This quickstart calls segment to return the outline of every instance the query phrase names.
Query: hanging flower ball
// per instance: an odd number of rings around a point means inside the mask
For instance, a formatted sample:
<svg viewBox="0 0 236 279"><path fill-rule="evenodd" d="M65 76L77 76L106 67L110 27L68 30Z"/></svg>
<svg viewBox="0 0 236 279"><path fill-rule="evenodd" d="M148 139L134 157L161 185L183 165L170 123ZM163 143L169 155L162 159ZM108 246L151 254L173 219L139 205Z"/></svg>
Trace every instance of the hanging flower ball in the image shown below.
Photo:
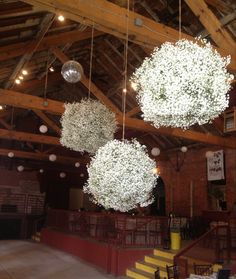
<svg viewBox="0 0 236 279"><path fill-rule="evenodd" d="M156 163L148 156L146 148L136 141L129 142L127 141L123 142L116 140L114 140L109 142L98 150L88 167L88 172L89 176L87 184L84 187L84 192L91 194L94 203L104 206L107 209L112 208L123 212L128 211L139 206L146 206L153 202L152 191L155 185L155 180L157 176L153 173L153 169L156 167Z"/></svg>
<svg viewBox="0 0 236 279"><path fill-rule="evenodd" d="M80 163L78 162L76 162L75 165L76 168L79 168L80 167Z"/></svg>
<svg viewBox="0 0 236 279"><path fill-rule="evenodd" d="M164 126L186 128L196 123L200 125L204 124L217 117L223 111L227 108L229 97L227 93L230 88L230 82L234 76L227 72L226 66L230 63L230 57L221 57L219 53L205 40L198 38L196 42L189 41L184 39L173 43L168 42L163 44L160 48L155 49L151 57L145 59L143 63L134 73L132 80L137 86L137 98L142 111L144 120L152 122L154 126L158 128Z"/></svg>
<svg viewBox="0 0 236 279"><path fill-rule="evenodd" d="M13 152L9 152L8 155L9 158L13 158L15 154Z"/></svg>
<svg viewBox="0 0 236 279"><path fill-rule="evenodd" d="M182 146L181 148L181 152L186 153L188 149L186 146Z"/></svg>
<svg viewBox="0 0 236 279"><path fill-rule="evenodd" d="M62 129L60 141L62 145L71 149L75 151L79 151L81 152L86 151L93 154L97 151L98 148L106 144L106 143L114 138L114 134L116 130L116 123L115 114L112 112L105 106L98 101L90 99L85 99L78 103L65 104L65 111L61 119Z"/></svg>
<svg viewBox="0 0 236 279"><path fill-rule="evenodd" d="M66 173L62 172L60 174L60 178L65 178L66 177Z"/></svg>
<svg viewBox="0 0 236 279"><path fill-rule="evenodd" d="M65 62L62 67L61 72L62 75L65 80L70 83L77 83L81 78L83 74L83 69L80 63L76 62L78 61L68 60L70 61Z"/></svg>
<svg viewBox="0 0 236 279"><path fill-rule="evenodd" d="M54 154L50 154L49 156L49 160L52 161L52 162L57 160L57 156Z"/></svg>
<svg viewBox="0 0 236 279"><path fill-rule="evenodd" d="M46 125L42 125L39 127L39 131L42 133L46 133L48 130L47 126Z"/></svg>
<svg viewBox="0 0 236 279"><path fill-rule="evenodd" d="M24 166L20 165L18 167L17 165L17 169L19 172L23 172L24 170Z"/></svg>
<svg viewBox="0 0 236 279"><path fill-rule="evenodd" d="M152 147L151 154L155 157L160 155L160 149L156 147L154 147L153 149Z"/></svg>

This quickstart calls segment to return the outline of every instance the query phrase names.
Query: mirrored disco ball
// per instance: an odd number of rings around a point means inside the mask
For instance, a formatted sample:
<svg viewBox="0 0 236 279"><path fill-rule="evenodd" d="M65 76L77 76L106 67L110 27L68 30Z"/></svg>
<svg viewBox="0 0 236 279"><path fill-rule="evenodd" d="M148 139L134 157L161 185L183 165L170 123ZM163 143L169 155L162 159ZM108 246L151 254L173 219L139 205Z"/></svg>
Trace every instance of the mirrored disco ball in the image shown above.
<svg viewBox="0 0 236 279"><path fill-rule="evenodd" d="M61 73L63 77L66 81L70 83L74 83L78 82L81 78L83 74L83 69L80 63L76 62L78 61L68 60L70 61L65 62L63 66L62 65Z"/></svg>

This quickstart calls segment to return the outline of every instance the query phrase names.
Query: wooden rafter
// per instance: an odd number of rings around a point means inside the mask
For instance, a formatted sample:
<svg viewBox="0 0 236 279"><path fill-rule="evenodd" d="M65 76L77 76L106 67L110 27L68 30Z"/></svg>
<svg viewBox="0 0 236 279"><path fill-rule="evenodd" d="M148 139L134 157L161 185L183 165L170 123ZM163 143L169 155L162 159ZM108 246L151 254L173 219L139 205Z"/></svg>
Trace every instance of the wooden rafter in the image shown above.
<svg viewBox="0 0 236 279"><path fill-rule="evenodd" d="M102 91L92 82L91 81L90 89L93 95L105 105L109 108L115 113L119 115L121 115L121 111L111 102L109 98L104 95ZM57 48L53 48L52 50L55 56L63 63L64 63L69 60L70 60L61 50ZM80 82L87 88L89 88L89 79L84 75L81 80Z"/></svg>
<svg viewBox="0 0 236 279"><path fill-rule="evenodd" d="M19 61L15 67L14 70L6 83L4 87L7 88L5 89L11 88L14 83L14 81L17 76L21 71L25 65L29 62L35 51L38 46L50 27L53 22L54 18L54 15L52 14L47 14L43 19L36 37L37 40L35 41L37 42L34 48L32 48L29 44L29 50L28 47L25 51L25 54L22 56L21 57Z"/></svg>
<svg viewBox="0 0 236 279"><path fill-rule="evenodd" d="M60 127L53 121L43 112L41 110L37 110L35 109L33 110L36 115L47 125L59 135L60 135L60 131L61 131Z"/></svg>
<svg viewBox="0 0 236 279"><path fill-rule="evenodd" d="M16 107L28 109L36 109L49 112L53 114L56 114L61 115L64 111L64 104L61 102L53 100L45 99L39 97L26 94L19 93L15 91L11 90L0 89L0 102L1 104L10 105Z"/></svg>
<svg viewBox="0 0 236 279"><path fill-rule="evenodd" d="M209 144L222 146L231 148L236 149L236 142L235 138L230 138L201 133L189 130L185 131L180 129L162 128L157 129L153 126L148 123L138 119L130 118L126 118L126 127L131 129L144 131L149 133L158 134L162 134L168 136L172 136L180 138L192 140L194 141L207 143ZM0 89L0 103L4 104L5 101L9 105L22 107L28 109L41 109L45 110L53 114L62 114L64 110L63 103L57 101L53 101L48 99L48 105L46 109L43 105L44 99L42 98L7 90ZM31 134L38 140L34 142L39 142L39 136L42 141L42 143L59 145L59 141L58 138ZM117 118L117 122L122 125L123 120L120 114ZM11 136L10 132L4 130L4 134L8 133L8 138L12 137ZM33 136L30 140L28 136L23 140L29 141L32 141ZM50 137L52 139L50 142ZM1 129L0 134L1 136Z"/></svg>
<svg viewBox="0 0 236 279"><path fill-rule="evenodd" d="M81 31L76 30L74 31L70 31L62 33L55 35L50 35L46 37L43 38L41 42L36 51L41 51L51 47L54 47L62 45L69 43L72 43L80 41L85 40L91 37L91 31L85 31L81 32ZM33 40L30 45L30 47L28 47L28 43L18 43L6 46L0 47L0 61L1 61L16 57L23 55L25 53L25 49L27 46L29 50L30 50L35 48L37 44L37 40ZM97 31L94 31L94 37L100 36L104 33Z"/></svg>
<svg viewBox="0 0 236 279"><path fill-rule="evenodd" d="M193 1L191 0L184 0L193 12L199 19L205 28L206 28L217 45L221 48L229 51L230 53L235 54L236 47L236 43L227 31L222 25L215 15L213 13L208 7L204 0Z"/></svg>
<svg viewBox="0 0 236 279"><path fill-rule="evenodd" d="M236 142L235 138L226 138L209 134L206 134L189 130L185 131L181 129L175 128L174 129L168 128L161 128L157 129L153 126L148 123L138 119L130 118L126 118L126 127L132 129L144 131L152 133L158 133L163 135L177 137L191 140L195 141L200 142L227 147L234 149L236 149ZM118 122L121 123L121 118L119 119L118 117Z"/></svg>
<svg viewBox="0 0 236 279"><path fill-rule="evenodd" d="M96 5L90 0L81 0L78 6L76 1L70 0L66 1L62 0L55 1L47 0L24 0L24 2L28 3L54 13L54 12L58 10L62 11L65 16L70 19L90 26L95 22L95 29L111 34L120 38L125 38L126 28L127 10L106 0L97 0ZM178 31L134 12L130 11L129 14L129 40L146 47L152 48L167 41L175 41L179 39L179 35ZM232 57L231 63L229 66L232 70L236 70L236 56L232 49L231 57ZM227 56L229 53L227 48L225 49L217 49L223 56ZM193 40L194 38L186 34L182 34L182 38ZM199 1L191 1L195 3Z"/></svg>
<svg viewBox="0 0 236 279"><path fill-rule="evenodd" d="M61 145L59 139L59 138L48 136L33 134L31 133L21 132L10 130L0 129L0 137L1 139L14 140L20 141L33 142L51 145Z"/></svg>
<svg viewBox="0 0 236 279"><path fill-rule="evenodd" d="M27 152L18 150L6 149L0 149L0 156L8 156L9 151L10 152L14 152L14 157L26 159L29 159L43 161L49 161L49 155L47 154L41 153ZM57 158L56 163L61 163L69 165L73 165L77 162L79 162L82 164L86 164L89 162L88 158L74 158L70 157L62 156L57 155Z"/></svg>

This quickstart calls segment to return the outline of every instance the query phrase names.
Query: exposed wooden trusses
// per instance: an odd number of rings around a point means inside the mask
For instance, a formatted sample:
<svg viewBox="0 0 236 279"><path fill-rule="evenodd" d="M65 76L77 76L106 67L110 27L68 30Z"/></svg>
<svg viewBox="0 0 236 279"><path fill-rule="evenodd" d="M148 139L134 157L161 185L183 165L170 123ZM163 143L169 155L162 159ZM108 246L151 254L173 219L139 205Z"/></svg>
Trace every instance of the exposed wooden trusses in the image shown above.
<svg viewBox="0 0 236 279"><path fill-rule="evenodd" d="M204 0L193 1L191 0L185 0L185 1L190 8L199 19L203 25L208 31L210 34L212 38L219 47L229 51L229 53L233 53L235 54L236 47L236 43L224 27L222 27L221 23L211 11L208 7Z"/></svg>
<svg viewBox="0 0 236 279"><path fill-rule="evenodd" d="M14 81L17 76L23 68L29 61L33 55L36 49L47 32L53 22L55 16L52 14L47 14L43 19L41 23L40 28L37 34L36 39L36 44L33 49L29 44L29 46L22 57L21 55L21 57L14 69L10 77L5 85L5 87L6 89L11 88L14 83Z"/></svg>
<svg viewBox="0 0 236 279"><path fill-rule="evenodd" d="M50 145L55 145L60 146L60 143L59 138L55 137L37 134L22 132L15 131L11 130L0 129L0 138L4 139L21 141L30 142L40 143Z"/></svg>
<svg viewBox="0 0 236 279"><path fill-rule="evenodd" d="M49 161L49 155L47 154L41 153L27 152L18 150L6 149L0 149L0 156L8 156L9 151L10 152L14 152L14 157L18 158L35 160L44 161ZM80 162L82 164L86 164L89 162L88 158L77 158L62 156L57 155L57 159L56 162L59 163L70 165L74 165L76 162Z"/></svg>
<svg viewBox="0 0 236 279"><path fill-rule="evenodd" d="M222 146L231 148L236 149L236 140L233 138L226 138L209 134L206 134L190 130L185 131L180 129L163 128L157 129L151 125L146 122L142 120L131 118L126 118L126 127L131 129L143 131L150 133L160 134L168 136L172 136L204 143ZM48 104L46 108L43 104L45 99L17 92L1 89L0 90L0 103L14 106L18 107L17 106L29 109L41 109L49 112L53 114L62 114L64 110L63 103L56 101L51 100L47 100ZM36 135L35 143L41 136L43 143L48 144L59 144L58 139L54 137L50 137L46 141L45 137L47 136ZM122 117L120 114L117 118L118 123L122 126ZM1 132L3 135L7 134L8 138L11 136L10 131L5 131L5 130ZM35 138L32 135L32 138L26 137L23 140L30 141ZM18 135L14 137L17 137L22 138L22 135Z"/></svg>
<svg viewBox="0 0 236 279"><path fill-rule="evenodd" d="M90 26L95 21L95 28L99 30L116 36L121 38L125 38L126 30L127 10L123 8L105 0L96 0L96 6L92 0L81 0L79 5L74 1L70 0L66 1L60 0L56 1L44 0L24 0L24 2L28 3L54 13L59 10L63 12L65 16L73 20ZM129 39L134 42L143 46L152 48L166 41L175 41L179 39L179 34L177 30L156 22L137 13L130 11L129 14ZM224 56L231 54L232 59L229 68L236 71L236 55L233 50L235 49L221 48L217 50ZM184 33L182 37L191 40L194 38ZM213 28L215 32L217 29Z"/></svg>
<svg viewBox="0 0 236 279"><path fill-rule="evenodd" d="M91 31L86 30L86 31L81 32L81 31L76 30L74 31L70 31L54 35L50 35L48 36L43 38L37 49L37 51L41 51L47 49L51 47L54 47L62 45L69 43L78 42L84 40L85 40L91 37ZM26 47L29 51L34 49L38 43L36 42L38 41L34 40L30 43L30 47L27 43L18 43L6 46L0 47L0 61L6 60L12 58L25 54ZM95 30L94 33L94 37L96 37L102 35L103 33Z"/></svg>

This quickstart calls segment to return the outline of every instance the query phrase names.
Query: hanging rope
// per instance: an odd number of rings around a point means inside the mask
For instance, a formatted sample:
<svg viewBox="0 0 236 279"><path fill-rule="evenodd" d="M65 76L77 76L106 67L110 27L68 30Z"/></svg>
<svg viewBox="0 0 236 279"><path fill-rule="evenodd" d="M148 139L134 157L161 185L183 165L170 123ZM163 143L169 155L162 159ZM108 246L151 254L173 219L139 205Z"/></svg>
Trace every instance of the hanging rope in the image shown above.
<svg viewBox="0 0 236 279"><path fill-rule="evenodd" d="M126 24L126 38L124 46L124 84L122 92L122 109L123 113L122 130L122 139L124 142L125 134L125 125L126 103L127 85L127 74L128 56L128 46L129 28L129 0L127 0L127 7Z"/></svg>
<svg viewBox="0 0 236 279"><path fill-rule="evenodd" d="M92 27L91 40L91 44L90 59L89 74L89 79L88 94L88 98L90 98L91 87L92 71L93 54L94 40L94 21Z"/></svg>
<svg viewBox="0 0 236 279"><path fill-rule="evenodd" d="M47 93L48 79L48 74L49 60L49 52L48 52L47 56L46 69L45 74L45 78L44 93L44 100L48 99L47 98Z"/></svg>
<svg viewBox="0 0 236 279"><path fill-rule="evenodd" d="M182 5L181 0L179 0L179 39L180 41L182 36L181 31L181 27L182 21L181 23L182 17L182 10L181 3Z"/></svg>

